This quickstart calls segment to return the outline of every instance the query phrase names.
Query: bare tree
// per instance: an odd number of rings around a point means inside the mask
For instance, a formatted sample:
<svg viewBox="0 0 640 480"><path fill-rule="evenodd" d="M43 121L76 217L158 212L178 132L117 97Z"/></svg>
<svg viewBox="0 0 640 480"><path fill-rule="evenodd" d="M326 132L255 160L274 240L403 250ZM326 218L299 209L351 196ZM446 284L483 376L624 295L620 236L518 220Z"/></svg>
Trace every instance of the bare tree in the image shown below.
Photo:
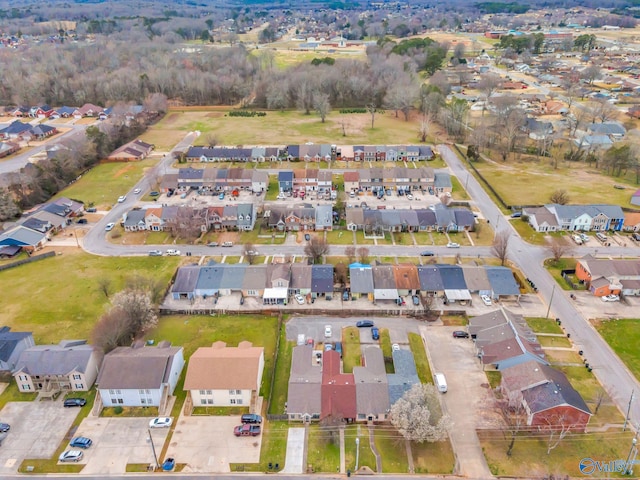
<svg viewBox="0 0 640 480"><path fill-rule="evenodd" d="M369 262L369 258L370 252L368 248L364 247L359 247L357 250L358 257L358 261L363 264L367 264Z"/></svg>
<svg viewBox="0 0 640 480"><path fill-rule="evenodd" d="M366 108L371 117L371 129L375 128L374 127L375 115L377 110L376 105L376 104L372 102L367 104ZM345 135L344 134L344 126L343 128L343 136L347 136Z"/></svg>
<svg viewBox="0 0 640 480"><path fill-rule="evenodd" d="M107 299L111 296L110 295L112 284L111 278L102 276L98 280L98 284L100 291L104 294Z"/></svg>
<svg viewBox="0 0 640 480"><path fill-rule="evenodd" d="M507 426L507 431L509 435L509 442L507 448L506 455L511 457L519 432L526 426L527 420L527 412L520 398L516 400L512 399L507 400L507 399L502 400L500 404L501 410Z"/></svg>
<svg viewBox="0 0 640 480"><path fill-rule="evenodd" d="M408 121L410 112L414 105L417 101L419 96L419 88L415 82L411 81L393 83L387 90L385 97L385 104L396 112L396 118L398 110L402 112L406 121Z"/></svg>
<svg viewBox="0 0 640 480"><path fill-rule="evenodd" d="M336 283L337 283L343 286L346 285L348 276L347 273L347 267L344 263L340 262L341 263L336 264L334 268L334 275Z"/></svg>
<svg viewBox="0 0 640 480"><path fill-rule="evenodd" d="M422 117L419 130L419 137L421 142L426 142L428 135L430 131L431 124L431 120L430 115L426 114L425 113Z"/></svg>
<svg viewBox="0 0 640 480"><path fill-rule="evenodd" d="M572 422L569 415L561 413L554 413L543 416L544 423L537 428L547 435L547 455L561 443L571 431L578 426Z"/></svg>
<svg viewBox="0 0 640 480"><path fill-rule="evenodd" d="M325 124L325 119L331 108L328 95L323 93L316 92L313 96L313 104L316 111L321 117L321 122Z"/></svg>
<svg viewBox="0 0 640 480"><path fill-rule="evenodd" d="M250 265L253 265L256 259L257 255L258 252L256 251L254 245L250 242L248 242L244 244L243 250L243 254L247 260Z"/></svg>
<svg viewBox="0 0 640 480"><path fill-rule="evenodd" d="M131 337L133 339L156 327L158 319L155 308L152 302L151 296L148 291L127 289L115 294L112 299L112 308L119 309L129 322Z"/></svg>
<svg viewBox="0 0 640 480"><path fill-rule="evenodd" d="M480 91L484 93L485 97L485 105L488 104L491 97L495 92L498 88L502 82L500 76L494 73L489 72L489 73L482 74L479 81L477 87ZM485 110L483 107L483 116Z"/></svg>
<svg viewBox="0 0 640 480"><path fill-rule="evenodd" d="M205 141L206 145L210 147L214 147L219 144L219 141L217 135L213 132L207 132L205 136Z"/></svg>
<svg viewBox="0 0 640 480"><path fill-rule="evenodd" d="M594 410L594 415L597 415L600 408L603 402L606 397L606 395L605 391L601 388L600 388L595 395L594 402L595 405Z"/></svg>
<svg viewBox="0 0 640 480"><path fill-rule="evenodd" d="M572 253L573 249L571 245L566 241L562 238L554 237L547 246L547 250L553 259L556 263L563 257Z"/></svg>
<svg viewBox="0 0 640 480"><path fill-rule="evenodd" d="M616 117L618 111L616 107L605 98L601 98L597 99L589 105L592 115L593 122L598 120L602 123L606 122Z"/></svg>
<svg viewBox="0 0 640 480"><path fill-rule="evenodd" d="M510 238L510 234L506 231L502 231L497 234L493 242L491 250L492 254L496 256L501 262L501 265L504 266L508 257L508 249Z"/></svg>
<svg viewBox="0 0 640 480"><path fill-rule="evenodd" d="M92 343L96 346L101 348L105 354L119 346L125 346L131 343L131 339L130 330L127 318L117 309L111 309L100 318L93 328L91 335Z"/></svg>
<svg viewBox="0 0 640 480"><path fill-rule="evenodd" d="M305 254L310 257L314 263L319 263L323 256L328 254L330 250L329 244L322 238L313 235L307 244L304 249Z"/></svg>
<svg viewBox="0 0 640 480"><path fill-rule="evenodd" d="M452 424L448 415L442 413L439 401L438 392L433 384L415 384L398 400L392 406L390 412L391 423L406 440L415 441L419 443L440 441L446 439L448 435L448 431Z"/></svg>
<svg viewBox="0 0 640 480"><path fill-rule="evenodd" d="M356 248L353 246L347 246L345 249L345 256L347 257L350 264L353 263L356 257Z"/></svg>
<svg viewBox="0 0 640 480"><path fill-rule="evenodd" d="M550 195L549 199L551 203L557 203L555 204L565 205L569 203L570 199L570 197L567 191L562 189L557 189Z"/></svg>
<svg viewBox="0 0 640 480"><path fill-rule="evenodd" d="M592 64L585 68L580 74L581 78L586 79L591 85L597 79L601 78L602 74L602 70L599 66Z"/></svg>
<svg viewBox="0 0 640 480"><path fill-rule="evenodd" d="M178 207L176 214L166 222L166 230L174 237L180 237L189 240L194 240L200 236L202 232L206 230L206 209L197 209L187 206Z"/></svg>

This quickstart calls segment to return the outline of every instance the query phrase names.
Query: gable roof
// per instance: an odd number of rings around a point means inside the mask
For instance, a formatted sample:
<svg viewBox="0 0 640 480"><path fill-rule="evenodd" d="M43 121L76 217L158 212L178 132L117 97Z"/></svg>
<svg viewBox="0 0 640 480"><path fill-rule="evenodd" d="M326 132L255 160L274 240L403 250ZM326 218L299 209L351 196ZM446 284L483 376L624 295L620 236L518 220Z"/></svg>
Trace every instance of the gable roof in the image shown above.
<svg viewBox="0 0 640 480"><path fill-rule="evenodd" d="M358 413L363 414L381 414L387 412L390 406L387 378L382 350L377 346L368 346L363 349L363 357L364 361L363 366L355 366L353 369L354 380L356 383L356 405Z"/></svg>
<svg viewBox="0 0 640 480"><path fill-rule="evenodd" d="M591 415L591 413L586 403L579 393L573 388L565 374L558 370L542 365L541 366L549 382L530 388L522 392L523 398L526 402L529 409L533 414L542 412L558 406L567 405Z"/></svg>
<svg viewBox="0 0 640 480"><path fill-rule="evenodd" d="M287 401L287 411L292 413L309 414L309 415L320 414L321 408L321 393L322 367L315 362L313 348L307 345L293 347L293 349Z"/></svg>
<svg viewBox="0 0 640 480"><path fill-rule="evenodd" d="M140 347L136 346L130 347L118 347L105 356L96 382L100 389L157 389L168 382L172 364L177 354L182 352L182 347L159 346L153 347Z"/></svg>
<svg viewBox="0 0 640 480"><path fill-rule="evenodd" d="M33 336L31 332L11 332L9 326L0 327L0 361L5 362L9 360L17 345L25 339L30 339L31 346L33 343Z"/></svg>
<svg viewBox="0 0 640 480"><path fill-rule="evenodd" d="M237 347L227 347L224 342L215 342L211 347L199 347L190 358L184 384L184 390L198 390L202 389L221 390L237 389L258 391L260 387L258 376L261 361L265 350L261 347L255 347L249 342L244 341L239 343Z"/></svg>
<svg viewBox="0 0 640 480"><path fill-rule="evenodd" d="M313 292L322 293L333 293L333 265L312 265L311 284L311 288Z"/></svg>
<svg viewBox="0 0 640 480"><path fill-rule="evenodd" d="M19 357L15 367L14 373L22 372L32 376L61 375L67 375L74 371L85 372L91 358L95 351L93 346L86 344L86 340L64 340L56 345L34 345L24 350Z"/></svg>
<svg viewBox="0 0 640 480"><path fill-rule="evenodd" d="M373 272L371 266L367 265L350 265L349 271L350 275L350 287L352 293L367 294L373 292L374 288L373 277Z"/></svg>
<svg viewBox="0 0 640 480"><path fill-rule="evenodd" d="M392 351L394 369L395 373L387 375L387 379L389 391L389 399L391 406L399 399L416 383L420 383L413 355L410 350L400 349L402 350Z"/></svg>
<svg viewBox="0 0 640 480"><path fill-rule="evenodd" d="M321 394L321 419L331 416L342 418L356 418L357 414L355 381L353 374L349 374L341 373L341 363L339 353L334 350L323 352L323 364Z"/></svg>

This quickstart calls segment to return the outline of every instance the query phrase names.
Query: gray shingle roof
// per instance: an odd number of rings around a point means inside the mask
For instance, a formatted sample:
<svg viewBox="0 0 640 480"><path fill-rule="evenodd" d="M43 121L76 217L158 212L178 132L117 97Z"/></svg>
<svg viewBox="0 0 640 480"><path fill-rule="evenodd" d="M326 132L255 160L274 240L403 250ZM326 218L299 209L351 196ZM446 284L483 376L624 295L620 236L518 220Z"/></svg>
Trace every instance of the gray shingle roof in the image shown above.
<svg viewBox="0 0 640 480"><path fill-rule="evenodd" d="M23 372L32 376L41 375L66 375L73 371L84 372L94 352L94 347L86 344L86 341L63 341L56 345L35 345L24 350L16 363L15 372Z"/></svg>

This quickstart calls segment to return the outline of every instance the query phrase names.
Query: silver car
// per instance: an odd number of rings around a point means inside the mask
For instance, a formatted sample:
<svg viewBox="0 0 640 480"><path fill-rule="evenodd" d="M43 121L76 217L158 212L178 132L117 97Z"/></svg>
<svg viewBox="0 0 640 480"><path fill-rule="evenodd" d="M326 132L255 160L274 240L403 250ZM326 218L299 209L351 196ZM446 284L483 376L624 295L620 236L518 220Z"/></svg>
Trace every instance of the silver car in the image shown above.
<svg viewBox="0 0 640 480"><path fill-rule="evenodd" d="M83 452L79 450L68 450L59 455L59 462L79 462L83 457Z"/></svg>

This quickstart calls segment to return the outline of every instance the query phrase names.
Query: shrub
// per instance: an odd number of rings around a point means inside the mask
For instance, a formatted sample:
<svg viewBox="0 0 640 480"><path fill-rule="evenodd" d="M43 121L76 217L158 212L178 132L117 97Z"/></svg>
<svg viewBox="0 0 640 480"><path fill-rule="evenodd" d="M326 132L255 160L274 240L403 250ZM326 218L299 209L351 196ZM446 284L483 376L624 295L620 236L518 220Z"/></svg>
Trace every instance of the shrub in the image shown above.
<svg viewBox="0 0 640 480"><path fill-rule="evenodd" d="M233 110L235 111L231 111L227 114L231 117L262 117L266 116L266 112L251 111L245 110Z"/></svg>

